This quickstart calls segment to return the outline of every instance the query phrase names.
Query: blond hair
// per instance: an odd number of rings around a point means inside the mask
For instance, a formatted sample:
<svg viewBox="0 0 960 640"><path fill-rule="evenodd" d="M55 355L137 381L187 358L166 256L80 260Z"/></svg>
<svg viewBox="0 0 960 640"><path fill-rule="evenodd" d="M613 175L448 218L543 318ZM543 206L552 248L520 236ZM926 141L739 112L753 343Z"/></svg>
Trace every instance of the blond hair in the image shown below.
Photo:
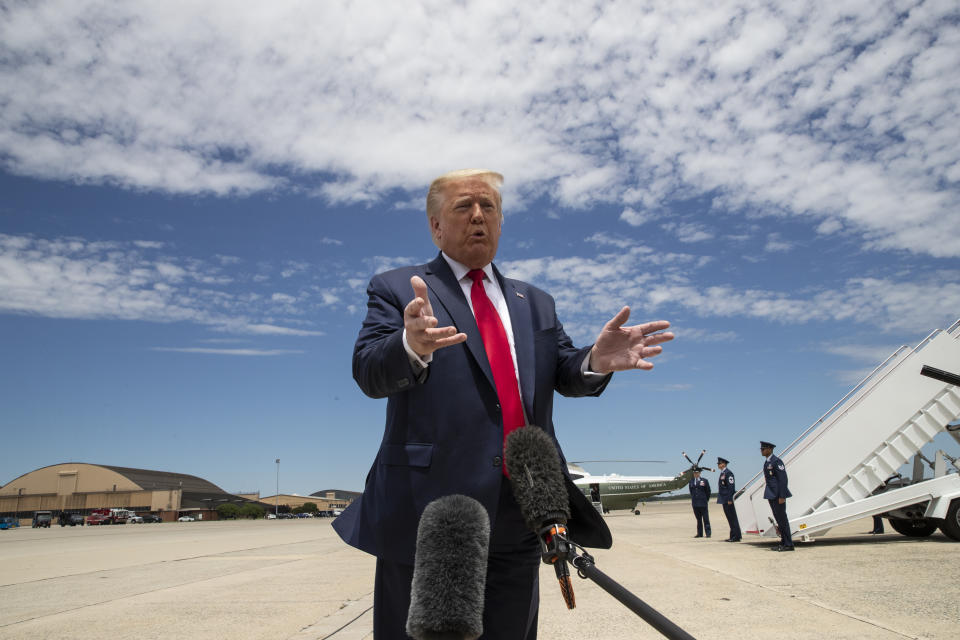
<svg viewBox="0 0 960 640"><path fill-rule="evenodd" d="M503 218L501 194L501 188L504 178L500 173L484 169L463 169L449 172L434 179L429 188L426 201L426 211L429 225L431 219L438 217L445 203L445 187L451 182L471 178L476 178L481 180L491 187L497 194L497 205L500 210L500 217ZM434 236L433 240L436 245L438 241Z"/></svg>

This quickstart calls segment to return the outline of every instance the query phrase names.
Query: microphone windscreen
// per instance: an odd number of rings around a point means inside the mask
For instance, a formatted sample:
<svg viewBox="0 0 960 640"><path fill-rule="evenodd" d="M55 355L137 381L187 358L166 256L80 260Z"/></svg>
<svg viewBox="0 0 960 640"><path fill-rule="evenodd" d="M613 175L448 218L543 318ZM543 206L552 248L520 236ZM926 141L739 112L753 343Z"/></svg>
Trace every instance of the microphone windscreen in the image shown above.
<svg viewBox="0 0 960 640"><path fill-rule="evenodd" d="M559 455L553 440L543 429L535 426L524 426L508 434L505 452L505 463L513 489L514 495L528 528L538 533L544 524L566 524L570 516L569 501Z"/></svg>
<svg viewBox="0 0 960 640"><path fill-rule="evenodd" d="M485 509L478 501L463 495L450 495L435 500L427 505L421 517L418 528L414 571L411 588L411 600L406 627L407 633L416 640L476 640L483 632L483 609L490 531L489 517Z"/></svg>

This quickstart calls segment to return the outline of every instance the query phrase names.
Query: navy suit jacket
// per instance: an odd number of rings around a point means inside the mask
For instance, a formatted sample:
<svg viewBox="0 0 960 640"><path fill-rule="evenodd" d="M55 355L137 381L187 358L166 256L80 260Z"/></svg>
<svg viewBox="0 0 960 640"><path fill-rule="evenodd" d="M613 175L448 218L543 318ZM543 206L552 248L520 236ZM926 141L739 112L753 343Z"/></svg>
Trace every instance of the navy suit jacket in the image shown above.
<svg viewBox="0 0 960 640"><path fill-rule="evenodd" d="M783 461L775 455L771 455L770 459L764 463L765 488L763 499L771 499L788 498L792 496L788 488L788 479Z"/></svg>
<svg viewBox="0 0 960 640"><path fill-rule="evenodd" d="M727 467L721 471L718 482L718 495L717 504L724 504L729 501L732 501L735 493L735 480L733 472Z"/></svg>
<svg viewBox="0 0 960 640"><path fill-rule="evenodd" d="M712 492L709 481L705 478L692 478L688 484L688 488L691 495L691 503L693 507L707 507Z"/></svg>
<svg viewBox="0 0 960 640"><path fill-rule="evenodd" d="M501 482L510 482L502 474L503 439L502 422L492 374L477 324L461 288L447 262L439 254L431 263L389 271L372 277L368 289L368 311L354 348L353 376L364 393L373 398L387 398L386 423L380 448L366 479L364 491L337 519L333 526L346 543L385 559L413 564L419 516L430 502L448 494L463 494L478 500L487 510L494 528ZM528 423L544 428L556 440L552 419L554 391L570 396L600 395L611 376L584 379L580 367L590 348L575 348L556 317L554 299L540 289L516 280L506 279L494 268L509 310L514 335L523 406ZM415 274L424 279L438 327L453 326L467 335L467 342L436 350L428 368L419 371L412 365L402 343L403 309L414 296L409 279ZM608 548L612 541L602 518L567 477L572 513L568 526L572 539L582 545Z"/></svg>

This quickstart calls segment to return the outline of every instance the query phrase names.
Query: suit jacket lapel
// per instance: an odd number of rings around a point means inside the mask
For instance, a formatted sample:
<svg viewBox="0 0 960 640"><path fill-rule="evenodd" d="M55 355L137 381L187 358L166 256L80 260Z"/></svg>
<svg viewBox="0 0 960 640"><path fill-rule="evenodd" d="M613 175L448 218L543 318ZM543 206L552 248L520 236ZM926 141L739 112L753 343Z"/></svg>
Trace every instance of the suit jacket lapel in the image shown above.
<svg viewBox="0 0 960 640"><path fill-rule="evenodd" d="M430 291L432 305L442 305L450 316L457 330L467 334L466 345L469 351L484 373L491 386L495 389L492 372L474 315L471 311L460 285L443 256L439 254L434 260L427 264L425 280Z"/></svg>
<svg viewBox="0 0 960 640"><path fill-rule="evenodd" d="M535 355L532 316L529 300L521 295L513 281L506 280L494 265L494 271L499 281L510 315L517 361L522 399L525 413L528 423L533 417L533 401L535 393Z"/></svg>

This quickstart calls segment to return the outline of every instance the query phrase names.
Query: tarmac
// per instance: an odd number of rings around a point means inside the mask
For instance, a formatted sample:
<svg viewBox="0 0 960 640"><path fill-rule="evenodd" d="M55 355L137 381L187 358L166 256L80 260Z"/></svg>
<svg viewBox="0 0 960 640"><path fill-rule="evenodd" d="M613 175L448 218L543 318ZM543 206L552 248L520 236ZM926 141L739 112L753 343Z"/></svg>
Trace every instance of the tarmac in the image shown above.
<svg viewBox="0 0 960 640"><path fill-rule="evenodd" d="M372 639L372 593L375 559L344 545L332 530L330 519L309 519L167 523L0 531L0 638L112 639L189 638L348 640ZM695 520L687 501L647 503L639 516L623 510L606 516L614 537L613 549L593 552L597 568L696 638L835 638L848 639L957 638L960 634L960 585L957 578L957 544L938 532L927 538L907 538L893 531L873 537L869 518L844 525L790 553L770 553L770 541L748 536L740 543L724 543L728 531L720 506L712 505L713 538L694 539ZM565 608L552 567L542 566L539 637L554 640L661 638L661 634L593 582L574 577L576 609Z"/></svg>

